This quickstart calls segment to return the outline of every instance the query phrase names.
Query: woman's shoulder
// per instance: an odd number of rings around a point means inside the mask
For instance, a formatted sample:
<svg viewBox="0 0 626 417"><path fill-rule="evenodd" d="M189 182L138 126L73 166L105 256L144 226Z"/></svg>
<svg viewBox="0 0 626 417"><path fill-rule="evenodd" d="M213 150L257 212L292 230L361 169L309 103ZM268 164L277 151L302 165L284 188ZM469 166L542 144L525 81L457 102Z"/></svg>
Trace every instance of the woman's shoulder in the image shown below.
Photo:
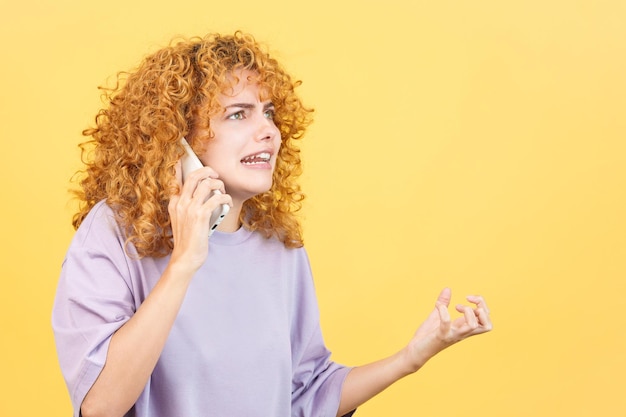
<svg viewBox="0 0 626 417"><path fill-rule="evenodd" d="M117 222L114 210L107 204L106 200L101 200L93 206L78 228L74 237L74 241L84 245L90 242L97 242L99 245L104 240L124 241L122 230Z"/></svg>

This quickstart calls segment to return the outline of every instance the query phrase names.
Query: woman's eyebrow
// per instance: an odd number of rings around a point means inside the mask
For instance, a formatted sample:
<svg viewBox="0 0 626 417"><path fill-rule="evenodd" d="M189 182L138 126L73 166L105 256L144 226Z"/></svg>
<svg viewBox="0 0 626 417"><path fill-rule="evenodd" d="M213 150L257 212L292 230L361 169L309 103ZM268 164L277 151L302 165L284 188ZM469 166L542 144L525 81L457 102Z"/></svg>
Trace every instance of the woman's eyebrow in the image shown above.
<svg viewBox="0 0 626 417"><path fill-rule="evenodd" d="M254 109L257 105L253 103L242 102L240 103L233 103L228 105L224 107L224 109L235 108L250 109ZM263 103L263 109L266 110L269 108L273 108L274 107L274 103L270 101Z"/></svg>
<svg viewBox="0 0 626 417"><path fill-rule="evenodd" d="M224 107L225 109L234 108L253 109L255 106L255 104L249 103L232 103L234 104L230 104Z"/></svg>

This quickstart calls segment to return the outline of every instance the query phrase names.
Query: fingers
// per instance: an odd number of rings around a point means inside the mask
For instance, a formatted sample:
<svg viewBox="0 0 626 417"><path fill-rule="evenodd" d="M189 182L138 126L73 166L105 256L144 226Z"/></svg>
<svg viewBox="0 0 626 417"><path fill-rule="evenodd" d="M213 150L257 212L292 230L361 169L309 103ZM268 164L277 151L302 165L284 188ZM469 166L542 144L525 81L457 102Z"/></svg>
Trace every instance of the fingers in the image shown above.
<svg viewBox="0 0 626 417"><path fill-rule="evenodd" d="M222 181L217 179L209 178L203 178L198 182L196 187L193 191L191 198L197 204L204 204L214 193L225 194L224 185Z"/></svg>
<svg viewBox="0 0 626 417"><path fill-rule="evenodd" d="M471 295L466 298L470 303L476 304L477 308L482 309L488 314L489 314L489 309L485 301L482 296L476 295Z"/></svg>
<svg viewBox="0 0 626 417"><path fill-rule="evenodd" d="M446 306L446 308L449 306L451 298L451 289L449 288L444 288L440 293L436 302L436 305L442 304L442 305Z"/></svg>
<svg viewBox="0 0 626 417"><path fill-rule="evenodd" d="M214 189L221 189L223 192L223 183L213 183L212 181L218 179L218 173L209 167L204 167L189 174L184 183L180 194L182 199L192 199L198 188L207 187ZM205 184L201 184L208 180L210 181ZM213 187L210 187L212 183ZM182 175L181 180L182 182Z"/></svg>
<svg viewBox="0 0 626 417"><path fill-rule="evenodd" d="M479 330L478 333L480 333L492 330L492 325L490 317L490 311L483 297L476 295L471 295L467 297L468 301L476 305L476 309L469 306L459 305L456 306L456 310L463 314L467 325L474 331Z"/></svg>
<svg viewBox="0 0 626 417"><path fill-rule="evenodd" d="M476 329L479 325L477 317L473 309L469 306L458 306L458 310L464 314L465 320L470 329L472 330Z"/></svg>
<svg viewBox="0 0 626 417"><path fill-rule="evenodd" d="M438 302L436 306L436 311L438 312L440 324L439 322L439 330L440 336L439 334L440 339L444 340L446 339L451 327L451 318L449 314L447 305Z"/></svg>
<svg viewBox="0 0 626 417"><path fill-rule="evenodd" d="M486 302L482 296L476 295L471 295L467 297L467 300L475 304L476 306L474 312L477 317L480 324L488 331L492 329L492 325L490 317L490 311L488 306Z"/></svg>
<svg viewBox="0 0 626 417"><path fill-rule="evenodd" d="M204 228L208 228L212 212L220 205L226 204L232 207L232 197L225 192L224 183L218 179L218 173L209 167L204 167L190 173L185 179L182 188L178 185L179 193L171 196L168 208L173 228L180 233L177 240L181 241L183 235L194 234L189 231L194 230L201 236L207 236L201 232ZM181 164L176 165L176 181L182 181Z"/></svg>
<svg viewBox="0 0 626 417"><path fill-rule="evenodd" d="M481 325L486 331L488 331L492 330L493 326L489 315L488 312L482 309L476 309L476 314Z"/></svg>

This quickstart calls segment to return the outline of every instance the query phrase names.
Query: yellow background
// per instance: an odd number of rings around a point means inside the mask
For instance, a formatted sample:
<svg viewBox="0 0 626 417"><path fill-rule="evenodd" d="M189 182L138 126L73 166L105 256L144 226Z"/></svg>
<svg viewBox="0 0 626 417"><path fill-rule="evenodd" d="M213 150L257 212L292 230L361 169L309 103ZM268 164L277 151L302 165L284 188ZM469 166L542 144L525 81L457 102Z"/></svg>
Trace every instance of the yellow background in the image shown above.
<svg viewBox="0 0 626 417"><path fill-rule="evenodd" d="M196 1L1 1L0 12L0 114L3 241L0 296L0 416L69 416L69 398L57 364L49 317L62 258L73 234L68 189L70 177L79 166L80 131L91 124L100 103L97 88L119 70L133 68L145 54L167 43L172 36L245 29L270 46L291 72L304 81L300 94L316 111L316 121L305 139L303 184L308 195L304 212L305 241L314 267L326 341L337 361L355 365L390 354L401 348L430 309L440 288L451 286L456 303L473 291L485 295L492 309L495 331L448 349L417 374L402 381L360 409L358 416L569 416L626 415L624 314L626 282L626 2L621 0L433 1Z"/></svg>

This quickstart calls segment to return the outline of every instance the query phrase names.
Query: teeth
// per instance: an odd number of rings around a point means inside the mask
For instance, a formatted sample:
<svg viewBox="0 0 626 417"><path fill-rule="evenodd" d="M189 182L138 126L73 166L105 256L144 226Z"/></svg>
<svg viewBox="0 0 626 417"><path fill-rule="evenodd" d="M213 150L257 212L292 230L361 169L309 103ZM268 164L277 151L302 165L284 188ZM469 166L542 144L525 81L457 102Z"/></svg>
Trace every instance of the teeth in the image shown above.
<svg viewBox="0 0 626 417"><path fill-rule="evenodd" d="M249 156L242 159L243 164L248 164L263 163L268 162L270 159L270 153L266 152L263 152L258 154Z"/></svg>

